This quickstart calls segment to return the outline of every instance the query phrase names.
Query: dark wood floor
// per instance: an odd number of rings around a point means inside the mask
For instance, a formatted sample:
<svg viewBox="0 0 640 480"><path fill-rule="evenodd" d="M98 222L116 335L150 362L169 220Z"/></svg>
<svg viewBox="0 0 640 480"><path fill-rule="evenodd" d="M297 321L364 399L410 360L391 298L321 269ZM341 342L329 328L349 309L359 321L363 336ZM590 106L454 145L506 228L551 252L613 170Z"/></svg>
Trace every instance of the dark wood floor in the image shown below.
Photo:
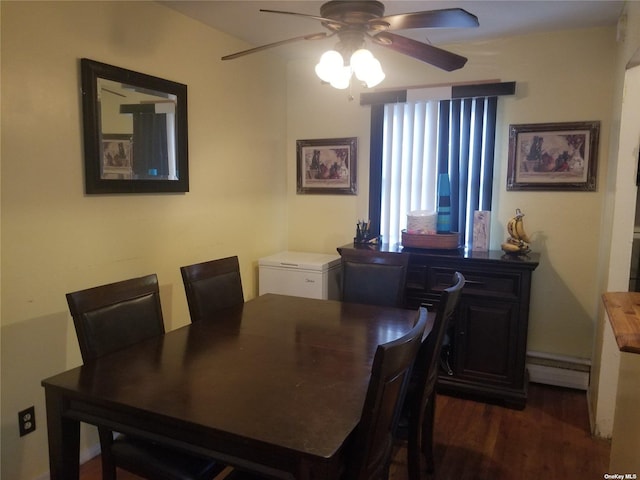
<svg viewBox="0 0 640 480"><path fill-rule="evenodd" d="M528 406L523 410L515 410L489 404L442 395L438 395L436 415L436 476L425 475L424 479L451 480L539 480L556 478L566 480L591 480L602 479L607 472L610 447L608 441L592 438L590 434L586 393L582 391L530 384ZM395 453L389 480L406 480L406 450L401 446ZM98 456L81 467L81 480L100 480L100 461ZM117 480L140 480L135 476L121 471Z"/></svg>

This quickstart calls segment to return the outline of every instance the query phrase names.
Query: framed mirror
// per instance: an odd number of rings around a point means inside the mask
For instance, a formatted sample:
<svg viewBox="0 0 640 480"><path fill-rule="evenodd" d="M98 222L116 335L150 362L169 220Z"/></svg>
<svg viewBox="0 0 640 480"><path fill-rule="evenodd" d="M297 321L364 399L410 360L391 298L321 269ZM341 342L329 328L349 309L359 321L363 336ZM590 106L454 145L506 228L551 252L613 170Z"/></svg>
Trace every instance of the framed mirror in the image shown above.
<svg viewBox="0 0 640 480"><path fill-rule="evenodd" d="M85 163L85 190L87 194L124 193L189 192L187 129L187 89L186 85L83 58L81 62L81 70Z"/></svg>

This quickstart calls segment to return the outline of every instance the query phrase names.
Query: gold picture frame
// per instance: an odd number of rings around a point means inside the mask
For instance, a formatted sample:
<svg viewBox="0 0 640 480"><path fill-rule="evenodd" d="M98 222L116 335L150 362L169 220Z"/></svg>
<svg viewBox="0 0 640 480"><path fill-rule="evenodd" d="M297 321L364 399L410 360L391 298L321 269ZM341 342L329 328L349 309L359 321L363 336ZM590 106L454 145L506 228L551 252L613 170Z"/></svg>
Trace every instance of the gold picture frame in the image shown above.
<svg viewBox="0 0 640 480"><path fill-rule="evenodd" d="M596 181L600 122L596 121L579 122L509 125L509 149L507 183L507 190L570 191L596 191Z"/></svg>

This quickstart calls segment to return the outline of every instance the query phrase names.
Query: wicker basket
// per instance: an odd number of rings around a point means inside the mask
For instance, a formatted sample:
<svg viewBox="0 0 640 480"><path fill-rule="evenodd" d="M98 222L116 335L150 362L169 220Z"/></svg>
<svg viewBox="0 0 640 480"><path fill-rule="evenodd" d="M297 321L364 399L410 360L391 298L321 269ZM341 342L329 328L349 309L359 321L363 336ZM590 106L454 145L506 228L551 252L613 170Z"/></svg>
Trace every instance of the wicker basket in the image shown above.
<svg viewBox="0 0 640 480"><path fill-rule="evenodd" d="M410 248L435 249L447 250L458 249L460 245L460 237L459 233L455 232L447 234L413 234L409 233L405 230L402 230L402 246Z"/></svg>

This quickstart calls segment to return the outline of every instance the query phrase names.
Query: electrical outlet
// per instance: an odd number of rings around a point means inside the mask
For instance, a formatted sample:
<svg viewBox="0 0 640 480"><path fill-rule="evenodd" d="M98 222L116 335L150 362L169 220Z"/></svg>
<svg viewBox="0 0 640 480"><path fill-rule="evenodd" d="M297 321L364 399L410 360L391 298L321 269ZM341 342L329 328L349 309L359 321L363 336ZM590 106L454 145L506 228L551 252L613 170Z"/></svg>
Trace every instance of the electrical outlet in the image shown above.
<svg viewBox="0 0 640 480"><path fill-rule="evenodd" d="M18 419L19 431L21 437L36 430L36 426L35 417L35 412L34 405L22 411L18 412Z"/></svg>

